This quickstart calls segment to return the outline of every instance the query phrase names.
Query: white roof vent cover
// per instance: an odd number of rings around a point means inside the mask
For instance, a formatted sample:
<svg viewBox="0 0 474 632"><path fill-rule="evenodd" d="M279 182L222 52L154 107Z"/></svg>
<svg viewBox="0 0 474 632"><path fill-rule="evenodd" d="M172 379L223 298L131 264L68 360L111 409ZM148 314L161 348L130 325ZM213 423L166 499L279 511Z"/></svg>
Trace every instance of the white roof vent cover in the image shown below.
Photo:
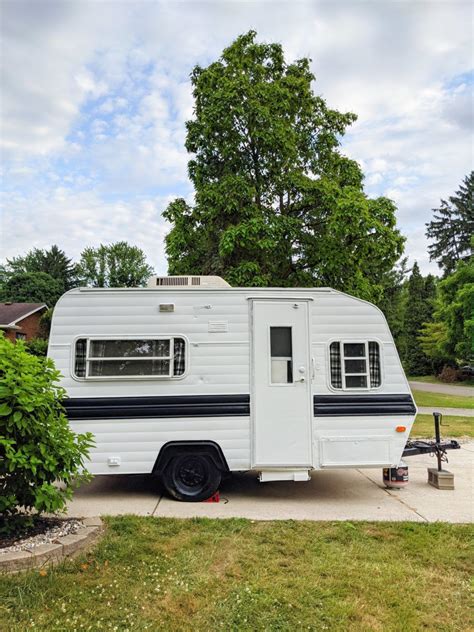
<svg viewBox="0 0 474 632"><path fill-rule="evenodd" d="M199 287L212 289L219 288L231 287L225 280L218 276L197 276L191 275L189 276L152 276L148 281L147 286L151 288L172 288L177 289L182 288Z"/></svg>

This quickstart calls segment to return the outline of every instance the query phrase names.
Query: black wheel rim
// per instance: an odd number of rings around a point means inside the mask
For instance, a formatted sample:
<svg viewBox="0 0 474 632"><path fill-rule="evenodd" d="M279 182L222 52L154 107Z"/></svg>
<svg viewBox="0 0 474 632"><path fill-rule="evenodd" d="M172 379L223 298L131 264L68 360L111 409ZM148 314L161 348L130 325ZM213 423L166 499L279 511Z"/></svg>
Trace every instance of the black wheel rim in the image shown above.
<svg viewBox="0 0 474 632"><path fill-rule="evenodd" d="M179 490L188 494L197 494L205 487L209 479L209 468L205 459L197 457L184 457L178 463L175 472L176 485Z"/></svg>

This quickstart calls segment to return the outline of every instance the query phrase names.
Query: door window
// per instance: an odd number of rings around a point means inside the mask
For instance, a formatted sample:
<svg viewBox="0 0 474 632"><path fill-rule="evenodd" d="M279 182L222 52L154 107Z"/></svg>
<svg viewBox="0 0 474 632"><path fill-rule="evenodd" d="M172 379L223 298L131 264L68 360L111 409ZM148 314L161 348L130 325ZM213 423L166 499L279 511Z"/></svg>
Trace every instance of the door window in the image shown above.
<svg viewBox="0 0 474 632"><path fill-rule="evenodd" d="M271 382L274 384L284 384L293 383L293 361L292 338L292 327L270 327L271 366Z"/></svg>

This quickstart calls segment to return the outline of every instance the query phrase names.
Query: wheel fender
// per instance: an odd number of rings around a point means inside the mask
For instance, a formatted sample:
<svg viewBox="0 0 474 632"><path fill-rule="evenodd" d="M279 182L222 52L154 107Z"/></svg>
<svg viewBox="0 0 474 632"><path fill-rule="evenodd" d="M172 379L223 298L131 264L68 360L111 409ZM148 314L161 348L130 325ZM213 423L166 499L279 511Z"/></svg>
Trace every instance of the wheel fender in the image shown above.
<svg viewBox="0 0 474 632"><path fill-rule="evenodd" d="M160 474L165 470L171 459L178 455L187 454L205 455L211 459L216 468L223 472L229 472L229 468L222 450L218 444L212 441L170 441L163 445L155 462L152 472L155 474Z"/></svg>

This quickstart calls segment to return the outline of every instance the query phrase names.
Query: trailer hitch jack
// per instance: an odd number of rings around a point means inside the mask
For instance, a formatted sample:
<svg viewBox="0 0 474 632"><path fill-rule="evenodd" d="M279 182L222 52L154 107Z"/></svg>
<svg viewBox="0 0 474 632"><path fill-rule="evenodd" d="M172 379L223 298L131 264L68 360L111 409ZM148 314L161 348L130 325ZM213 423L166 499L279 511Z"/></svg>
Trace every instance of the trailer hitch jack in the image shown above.
<svg viewBox="0 0 474 632"><path fill-rule="evenodd" d="M424 440L415 440L407 442L402 456L405 457L421 454L434 454L437 459L437 468L428 468L428 483L439 489L454 489L454 476L451 472L442 469L442 462L448 462L446 451L456 449L460 449L460 445L456 440L446 441L441 441L440 428L442 418L442 414L438 412L433 412L435 431L435 441Z"/></svg>

